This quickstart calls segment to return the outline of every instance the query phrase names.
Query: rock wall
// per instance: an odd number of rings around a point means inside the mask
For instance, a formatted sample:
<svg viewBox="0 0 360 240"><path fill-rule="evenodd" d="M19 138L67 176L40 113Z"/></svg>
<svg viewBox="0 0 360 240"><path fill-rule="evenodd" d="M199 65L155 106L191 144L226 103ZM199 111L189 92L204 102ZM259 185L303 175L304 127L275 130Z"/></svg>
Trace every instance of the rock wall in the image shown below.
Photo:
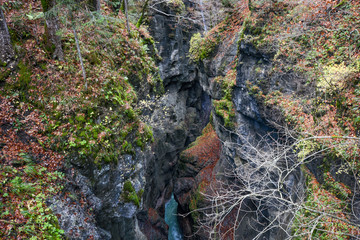
<svg viewBox="0 0 360 240"><path fill-rule="evenodd" d="M201 27L183 19L179 22L176 11L164 3L158 6L160 11L154 11L150 21L150 29L161 59L158 64L165 91L162 96L148 96L152 106L144 111L144 116L152 127L155 141L144 152L137 148L136 155L126 155L116 164L103 165L100 169L97 165L79 163L74 157L71 162L74 167L69 173L73 178L73 185L68 188L73 194L87 199L86 206L72 205L73 199L68 195L65 200L53 199L54 213L61 213L60 222L63 229L77 233L72 235L81 239L93 238L98 239L168 239L168 227L164 220L165 204L173 192L179 204L179 212L186 215L179 218L185 239L209 239L209 234L196 220L203 220L202 214L188 214L191 210L209 207L211 202L201 197L201 191L211 195L211 187L216 186L218 180L243 187L240 183L246 181L253 187L264 191L274 189L273 182L280 178L279 173L266 166L259 168L259 164L252 158L257 150L271 156L272 152L271 146L283 138L269 122L281 122L280 114L267 108L257 100L249 89L249 84L258 85L264 93L275 90L289 93L304 94L304 80L300 75L298 81L292 81L294 77L291 72L281 75L270 76L269 72L272 67L271 56L258 50L250 43L240 39L236 34L220 43L210 57L196 64L189 61L188 53L191 36L196 32L201 31ZM247 199L239 207L238 215L230 214L222 231L226 231L235 222L235 218L240 219L234 231L223 239L265 239L278 240L285 239L288 235L287 225L291 216L284 204L271 198L258 198ZM226 75L231 70L235 71L236 81L232 89L231 101L234 107L233 127L225 126L224 117L217 115L213 101L221 100L224 94L219 83L215 79ZM303 195L304 177L302 171L297 167L286 173L283 184L287 197L295 201ZM131 180L136 192L145 189L140 206L124 201L122 196L124 185L127 180ZM241 176L223 177L228 173L233 173L235 168L238 174L252 171L253 182ZM290 156L285 162L281 159L275 166L284 170L284 164L293 164L294 156ZM342 174L342 181L350 185L353 180ZM313 165L308 165L309 169L316 175L316 160ZM184 1L186 7L193 7L191 1ZM91 210L95 215L89 215L86 210ZM145 94L139 99L146 99Z"/></svg>
<svg viewBox="0 0 360 240"><path fill-rule="evenodd" d="M70 239L126 239L146 239L139 229L136 216L138 208L134 203L125 201L123 194L125 181L131 181L136 193L145 188L145 162L154 156L150 150L142 151L138 148L135 155L126 155L115 164L104 164L100 167L90 162L86 163L77 161L75 157L70 160L72 166L67 169L67 176L70 181L66 186L65 191L71 194L56 196L50 203L54 213L58 215L60 225Z"/></svg>
<svg viewBox="0 0 360 240"><path fill-rule="evenodd" d="M185 214L193 210L190 206L197 202L197 208L206 208L213 204L206 199L199 197L199 191L210 195L218 180L233 183L235 177L240 182L249 180L239 176L228 178L220 177L230 173L235 169L239 172L250 170L244 168L244 164L252 164L256 170L257 163L252 159L251 151L272 152L267 147L277 141L280 137L268 122L275 119L271 119L271 114L267 113L262 105L258 103L254 97L249 91L247 83L257 83L262 79L266 79L270 82L279 81L267 75L272 65L269 57L258 51L250 44L243 41L239 41L239 37L234 36L235 39L225 39L209 59L199 63L199 80L202 87L210 96L211 100L220 100L223 96L221 88L214 80L219 76L224 77L228 71L236 64L236 82L232 92L232 100L235 110L234 127L225 127L224 119L215 113L215 107L212 106L213 113L212 124L222 145L222 150L215 161L216 165L211 167L211 171L206 174L211 177L209 182L204 185L203 171L209 169L209 165L202 164L197 153L190 158L182 158L180 164L186 167L178 169L177 175L178 179L175 186L175 196L180 204L180 213ZM257 237L261 239L284 239L288 233L279 226L285 226L290 216L289 214L282 214L286 207L280 202L269 200L249 200L242 204L237 218L241 219L234 234L222 235L227 239L253 239ZM200 226L193 220L202 221L201 212L194 220L194 215L188 215L180 220L186 239L209 239L208 232L203 230L205 226ZM296 199L302 193L304 178L300 169L296 167L294 171L288 173L285 184L291 196ZM259 184L254 178L254 186L264 190L272 187L270 183L278 177L276 172L270 173L270 169L261 169L268 172L268 176L259 171L254 171L253 177L264 180ZM225 221L222 231L228 230L235 221L236 214L230 214ZM267 83L262 90L266 91L277 87ZM295 91L297 86L288 86L288 91ZM215 147L209 146L209 151ZM261 235L257 234L263 231Z"/></svg>
<svg viewBox="0 0 360 240"><path fill-rule="evenodd" d="M159 100L155 109L152 113L150 119L154 132L155 143L151 146L154 153L154 158L147 162L146 185L144 197L144 210L137 215L140 221L140 227L149 239L167 239L167 227L164 221L164 206L174 189L175 174L178 166L179 154L187 145L195 140L207 123L209 118L211 108L209 95L204 92L199 83L198 78L198 71L195 64L189 62L188 53L190 39L197 27L187 22L178 22L176 18L167 16L166 14L176 14L171 8L164 4L160 8L165 14L156 13L152 18L150 26L151 32L157 44L157 48L161 59L159 63L160 74L164 84L165 94ZM184 1L187 7L191 6L191 1Z"/></svg>
<svg viewBox="0 0 360 240"><path fill-rule="evenodd" d="M142 95L138 97L152 106L148 108L144 107L143 117L153 129L154 142L146 150L136 149L135 155L125 155L116 163L104 164L100 167L90 162L86 163L80 161L75 157L71 158L68 175L72 179L66 190L71 192L73 196L63 196L53 199L51 203L53 211L60 216L60 225L71 239L128 239L167 239L168 228L164 220L164 206L173 191L175 174L177 167L179 154L187 145L195 140L207 123L210 115L210 98L202 89L197 78L197 69L195 65L190 63L187 57L190 39L197 27L187 22L178 22L176 17L170 17L166 14L176 15L176 11L164 3L158 6L161 12L155 12L151 19L150 27L161 59L158 63L160 74L164 84L165 94L160 96L139 90ZM131 181L136 193L143 189L142 200L138 208L135 203L124 201L124 185L126 181ZM187 6L191 5L191 1L184 1ZM145 86L135 86L141 89Z"/></svg>
<svg viewBox="0 0 360 240"><path fill-rule="evenodd" d="M189 61L188 54L190 39L194 33L200 31L200 27L184 20L179 22L177 18L169 15L177 15L174 10L164 4L159 6L161 11L153 13L150 23L150 29L161 59L158 64L165 91L162 96L149 96L152 106L144 111L144 117L152 127L155 141L144 151L137 149L135 155L126 155L115 164L104 164L100 168L94 164L83 164L74 157L71 161L72 167L68 174L73 180L68 190L78 196L82 196L86 201L82 206L70 196L66 196L64 200L56 199L52 201L54 212L60 214L60 223L71 238L84 239L92 238L99 239L168 239L168 228L164 220L164 205L173 192L180 208L180 213L187 213L191 210L190 203L199 189L207 191L208 184L217 180L217 175L234 168L241 168L242 163L250 161L248 151L251 144L256 143L273 130L267 123L261 108L248 90L245 82L266 78L271 62L267 56L259 52L249 44L244 43L238 44L238 36L222 42L212 57L198 64ZM259 219L257 202L250 201L242 207L242 221L236 232L236 239L251 239L278 215L276 207L266 206L261 211L265 217ZM232 99L235 109L235 130L224 126L224 120L216 114L212 101L222 99L221 87L213 80L219 76L224 76L232 67L236 64L236 83L233 89ZM198 229L193 217L189 216L179 219L186 239L209 239L208 233ZM131 181L136 192L145 189L139 208L134 203L124 201L123 193L125 181ZM212 126L203 132L203 140L197 139L198 143L204 144L203 149L198 150L195 157L188 158L182 153L189 144L195 141L209 121L212 110ZM289 175L288 185L295 189L302 188L302 176L300 170ZM283 239L285 233L277 227L264 233L264 239ZM192 7L192 1L183 1L187 7ZM206 202L199 202L198 208L206 206ZM256 219L256 224L248 225ZM209 156L202 162L203 156ZM146 99L144 94L140 99Z"/></svg>

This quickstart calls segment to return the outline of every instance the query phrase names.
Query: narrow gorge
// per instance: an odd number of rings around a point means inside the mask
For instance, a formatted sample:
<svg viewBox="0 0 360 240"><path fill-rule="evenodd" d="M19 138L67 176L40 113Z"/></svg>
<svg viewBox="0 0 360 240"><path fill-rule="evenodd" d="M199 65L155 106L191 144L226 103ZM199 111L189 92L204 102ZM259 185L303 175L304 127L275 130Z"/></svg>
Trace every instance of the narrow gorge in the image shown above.
<svg viewBox="0 0 360 240"><path fill-rule="evenodd" d="M6 239L25 239L32 235L37 239L159 240L254 239L282 240L287 239L360 239L360 174L359 153L360 45L358 3L354 1L317 1L313 4L295 1L174 0L118 1L65 1L1 1L0 58L0 152L2 189L0 193L1 225L0 237Z"/></svg>

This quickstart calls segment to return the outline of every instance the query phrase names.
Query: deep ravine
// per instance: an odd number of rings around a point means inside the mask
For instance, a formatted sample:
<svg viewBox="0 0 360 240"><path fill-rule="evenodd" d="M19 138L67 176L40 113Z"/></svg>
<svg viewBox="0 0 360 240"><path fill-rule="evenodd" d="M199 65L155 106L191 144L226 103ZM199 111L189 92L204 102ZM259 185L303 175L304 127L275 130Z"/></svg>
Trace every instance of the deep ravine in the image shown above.
<svg viewBox="0 0 360 240"><path fill-rule="evenodd" d="M360 104L359 1L331 0L305 4L301 1L249 0L189 0L103 1L53 0L31 1L0 1L0 219L0 239L180 240L276 240L309 238L320 239L360 239L360 156L359 152Z"/></svg>

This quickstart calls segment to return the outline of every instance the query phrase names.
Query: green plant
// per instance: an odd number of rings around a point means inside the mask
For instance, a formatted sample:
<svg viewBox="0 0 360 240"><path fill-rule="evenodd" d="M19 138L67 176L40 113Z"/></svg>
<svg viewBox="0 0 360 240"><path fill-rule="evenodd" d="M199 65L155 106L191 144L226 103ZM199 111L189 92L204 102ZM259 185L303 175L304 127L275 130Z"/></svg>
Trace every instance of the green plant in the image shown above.
<svg viewBox="0 0 360 240"><path fill-rule="evenodd" d="M185 5L183 1L184 0L167 0L166 2L172 9L178 13L182 13L185 9Z"/></svg>
<svg viewBox="0 0 360 240"><path fill-rule="evenodd" d="M29 68L25 63L21 62L19 62L18 67L18 78L17 82L15 86L16 88L22 91L24 91L28 89L32 74L30 69Z"/></svg>
<svg viewBox="0 0 360 240"><path fill-rule="evenodd" d="M34 200L30 200L24 203L21 210L24 215L28 220L25 225L19 227L18 231L25 234L30 235L34 235L29 239L37 239L41 238L46 239L52 239L56 240L59 239L63 239L64 235L64 230L60 229L58 222L58 220L56 216L52 214L51 209L47 207L44 203L47 197L42 193L36 195ZM41 235L39 236L39 232Z"/></svg>
<svg viewBox="0 0 360 240"><path fill-rule="evenodd" d="M126 180L123 186L123 191L121 195L125 202L131 202L136 206L139 208L140 206L141 199L144 191L145 190L141 189L137 192L135 190L131 182L132 181Z"/></svg>
<svg viewBox="0 0 360 240"><path fill-rule="evenodd" d="M224 121L225 128L226 127L232 128L235 126L234 123L235 112L234 107L232 100L232 96L233 86L235 85L236 81L236 70L232 69L230 70L229 70L225 77L218 77L213 80L217 82L221 85L222 95L223 95L222 99L218 100L213 100L213 104L215 108L215 113L219 116L221 116Z"/></svg>
<svg viewBox="0 0 360 240"><path fill-rule="evenodd" d="M192 61L197 62L198 62L205 59L209 57L214 50L216 46L219 42L220 41L220 37L215 35L214 37L211 33L209 33L204 37L202 37L200 33L195 33L191 38L190 42L189 57Z"/></svg>
<svg viewBox="0 0 360 240"><path fill-rule="evenodd" d="M0 6L5 12L6 12L13 9L18 9L24 4L20 1L16 0L9 0L5 2Z"/></svg>
<svg viewBox="0 0 360 240"><path fill-rule="evenodd" d="M12 220L6 220L17 228L10 228L5 231L0 233L0 237L11 238L15 235L26 237L28 239L63 239L64 231L60 229L57 218L52 212L50 208L47 207L45 203L49 196L56 194L61 190L61 185L55 184L63 178L64 174L59 172L48 172L46 168L34 164L29 162L25 162L26 166L20 172L17 168L10 166L0 166L0 176L2 189L0 192L0 196L7 201L5 204L0 204L0 209L2 210L1 219L11 219L15 214L22 222L12 222ZM26 152L22 156L27 159Z"/></svg>

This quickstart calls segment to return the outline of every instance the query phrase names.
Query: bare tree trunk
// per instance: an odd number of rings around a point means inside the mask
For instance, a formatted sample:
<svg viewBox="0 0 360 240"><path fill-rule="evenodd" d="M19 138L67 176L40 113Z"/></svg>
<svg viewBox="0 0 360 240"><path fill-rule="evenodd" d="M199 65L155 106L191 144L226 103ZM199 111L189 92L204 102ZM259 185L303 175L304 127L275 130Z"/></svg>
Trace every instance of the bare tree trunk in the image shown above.
<svg viewBox="0 0 360 240"><path fill-rule="evenodd" d="M45 27L46 43L46 47L47 47L49 51L53 53L53 58L56 59L63 60L64 57L61 42L60 36L56 35L56 33L59 29L59 21L57 16L55 12L51 11L55 5L55 0L41 0L42 5L45 16L46 25Z"/></svg>
<svg viewBox="0 0 360 240"><path fill-rule="evenodd" d="M120 1L122 2L120 8L121 12L125 13L125 0Z"/></svg>
<svg viewBox="0 0 360 240"><path fill-rule="evenodd" d="M8 67L12 69L15 65L16 64L15 59L15 54L12 46L8 29L4 14L0 4L0 68L3 67Z"/></svg>
<svg viewBox="0 0 360 240"><path fill-rule="evenodd" d="M79 45L79 43L75 27L73 25L73 30L74 36L76 43L76 44L78 55L80 62L82 70L83 77L85 82L85 90L87 90L87 81L86 74L83 62L81 53Z"/></svg>
<svg viewBox="0 0 360 240"><path fill-rule="evenodd" d="M248 0L248 8L251 12L253 9L252 8L252 4L251 0Z"/></svg>
<svg viewBox="0 0 360 240"><path fill-rule="evenodd" d="M71 10L69 10L69 16L71 23L73 31L76 44L77 51L81 66L83 78L85 82L85 90L87 90L88 85L87 81L86 74L83 62L80 48L76 30L76 25L73 14Z"/></svg>
<svg viewBox="0 0 360 240"><path fill-rule="evenodd" d="M126 21L128 34L131 35L129 24L128 11L128 2L127 0L123 0L124 2L125 9Z"/></svg>

